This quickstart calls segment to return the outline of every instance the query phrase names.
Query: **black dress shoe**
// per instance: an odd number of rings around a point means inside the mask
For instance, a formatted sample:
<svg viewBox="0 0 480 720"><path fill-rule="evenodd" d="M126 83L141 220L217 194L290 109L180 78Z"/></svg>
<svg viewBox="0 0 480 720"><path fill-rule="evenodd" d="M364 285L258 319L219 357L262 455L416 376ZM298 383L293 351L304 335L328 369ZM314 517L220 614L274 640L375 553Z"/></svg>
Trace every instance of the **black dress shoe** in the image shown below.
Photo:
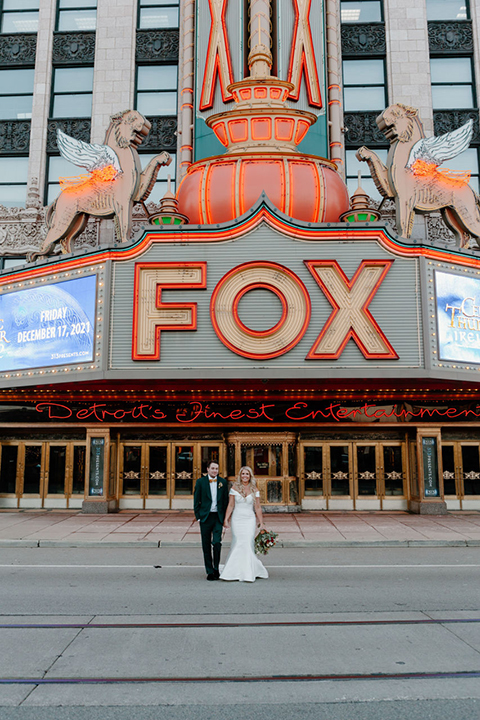
<svg viewBox="0 0 480 720"><path fill-rule="evenodd" d="M216 580L217 578L214 573L209 573L206 578L207 580L212 581Z"/></svg>
<svg viewBox="0 0 480 720"><path fill-rule="evenodd" d="M217 581L220 577L220 573L219 570L214 570L214 575L216 580L217 578Z"/></svg>

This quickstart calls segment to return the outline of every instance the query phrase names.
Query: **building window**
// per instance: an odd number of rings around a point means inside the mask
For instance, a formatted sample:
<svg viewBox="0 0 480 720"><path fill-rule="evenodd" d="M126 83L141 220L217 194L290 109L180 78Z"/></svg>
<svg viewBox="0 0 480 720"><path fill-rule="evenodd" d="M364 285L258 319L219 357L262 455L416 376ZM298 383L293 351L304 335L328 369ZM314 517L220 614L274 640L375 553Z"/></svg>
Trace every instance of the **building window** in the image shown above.
<svg viewBox="0 0 480 720"><path fill-rule="evenodd" d="M372 178L367 163L358 161L356 157L356 150L346 150L346 179L350 198L357 188L359 183L358 174L360 171L361 175L360 185L363 189L373 200L378 201L383 199L378 191ZM375 147L375 152L383 163L386 164L388 149Z"/></svg>
<svg viewBox="0 0 480 720"><path fill-rule="evenodd" d="M60 156L51 156L48 157L47 181L46 204L52 203L60 193L60 186L59 179L62 178L78 177L80 175L88 175L87 171L83 168L77 166L69 162Z"/></svg>
<svg viewBox="0 0 480 720"><path fill-rule="evenodd" d="M137 67L137 76L136 109L144 115L147 116L177 115L177 87L178 65L150 65Z"/></svg>
<svg viewBox="0 0 480 720"><path fill-rule="evenodd" d="M386 105L385 78L384 63L383 59L368 59L366 60L344 60L343 65L344 93L344 108L346 112L382 111Z"/></svg>
<svg viewBox="0 0 480 720"><path fill-rule="evenodd" d="M78 118L87 117L91 117L93 84L93 67L77 67L73 68L57 68L54 70L52 108L52 118L66 118L73 117Z"/></svg>
<svg viewBox="0 0 480 720"><path fill-rule="evenodd" d="M61 31L82 32L91 31L96 29L97 0L59 0L58 5L57 30Z"/></svg>
<svg viewBox="0 0 480 720"><path fill-rule="evenodd" d="M146 202L148 203L153 202L158 204L160 200L168 189L168 177L170 174L171 182L171 190L174 194L176 190L175 174L176 170L176 155L173 153L169 153L172 158L172 161L169 166L162 166L159 171L156 182L153 189ZM147 166L149 161L159 153L147 154L142 152L140 158L142 170Z"/></svg>
<svg viewBox="0 0 480 720"><path fill-rule="evenodd" d="M427 10L427 20L464 20L469 18L469 10L467 0L427 0L426 4Z"/></svg>
<svg viewBox="0 0 480 720"><path fill-rule="evenodd" d="M24 207L26 200L28 169L28 157L0 157L0 205L7 207Z"/></svg>
<svg viewBox="0 0 480 720"><path fill-rule="evenodd" d="M139 4L138 25L139 29L148 29L177 28L179 25L179 0L140 0Z"/></svg>
<svg viewBox="0 0 480 720"><path fill-rule="evenodd" d="M31 119L34 81L34 68L30 69L12 69L0 70L0 119Z"/></svg>
<svg viewBox="0 0 480 720"><path fill-rule="evenodd" d="M460 58L444 57L442 58L431 58L430 62L431 66L432 99L434 110L474 108L474 100L472 62L470 57Z"/></svg>
<svg viewBox="0 0 480 720"><path fill-rule="evenodd" d="M19 265L25 264L26 258L22 256L5 256L0 259L0 269L2 270L11 268L15 267Z"/></svg>
<svg viewBox="0 0 480 720"><path fill-rule="evenodd" d="M38 16L39 0L3 0L3 4L0 0L1 16L1 21L0 32L5 34L18 33L32 33L37 32L38 26Z"/></svg>
<svg viewBox="0 0 480 720"><path fill-rule="evenodd" d="M341 2L341 23L370 23L383 21L382 10L382 4L381 0L346 0Z"/></svg>

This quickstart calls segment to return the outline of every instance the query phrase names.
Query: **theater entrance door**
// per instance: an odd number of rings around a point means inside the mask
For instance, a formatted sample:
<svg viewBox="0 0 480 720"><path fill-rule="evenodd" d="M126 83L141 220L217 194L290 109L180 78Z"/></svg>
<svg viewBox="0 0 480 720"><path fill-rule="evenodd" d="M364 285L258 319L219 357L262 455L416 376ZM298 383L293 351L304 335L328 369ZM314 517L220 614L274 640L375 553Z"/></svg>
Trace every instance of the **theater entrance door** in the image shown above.
<svg viewBox="0 0 480 720"><path fill-rule="evenodd" d="M119 484L120 508L145 509L185 509L193 507L193 492L196 479L206 471L207 464L212 460L220 464L220 473L224 472L222 460L221 443L187 441L178 442L120 442L118 450Z"/></svg>

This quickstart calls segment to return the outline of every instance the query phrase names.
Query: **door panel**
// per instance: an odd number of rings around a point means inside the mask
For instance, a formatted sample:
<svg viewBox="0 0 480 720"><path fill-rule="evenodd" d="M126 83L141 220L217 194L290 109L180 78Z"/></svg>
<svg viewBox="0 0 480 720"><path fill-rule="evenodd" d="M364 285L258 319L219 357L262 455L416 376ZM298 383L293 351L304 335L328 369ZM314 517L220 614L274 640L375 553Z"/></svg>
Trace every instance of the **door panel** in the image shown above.
<svg viewBox="0 0 480 720"><path fill-rule="evenodd" d="M377 470L376 445L356 445L355 449L357 488L357 496L377 496Z"/></svg>
<svg viewBox="0 0 480 720"><path fill-rule="evenodd" d="M47 494L66 495L66 490L65 485L66 481L67 459L67 445L50 445L48 453L48 466L46 472Z"/></svg>
<svg viewBox="0 0 480 720"><path fill-rule="evenodd" d="M174 458L173 462L174 466L174 495L193 495L194 471L194 445L174 445Z"/></svg>
<svg viewBox="0 0 480 720"><path fill-rule="evenodd" d="M19 451L18 445L3 445L1 449L0 472L0 494L15 494L16 492L17 466Z"/></svg>
<svg viewBox="0 0 480 720"><path fill-rule="evenodd" d="M147 449L148 462L147 471L147 480L146 495L153 496L167 496L168 468L168 449L167 445L149 445Z"/></svg>
<svg viewBox="0 0 480 720"><path fill-rule="evenodd" d="M143 447L140 443L139 445L123 445L123 452L122 477L123 485L123 495L140 495L142 482L142 455Z"/></svg>
<svg viewBox="0 0 480 720"><path fill-rule="evenodd" d="M329 452L329 470L330 492L331 496L350 496L351 464L350 444L343 445L330 445Z"/></svg>
<svg viewBox="0 0 480 720"><path fill-rule="evenodd" d="M23 495L30 494L40 495L43 476L43 448L41 444L36 445L25 445L24 450L23 473Z"/></svg>

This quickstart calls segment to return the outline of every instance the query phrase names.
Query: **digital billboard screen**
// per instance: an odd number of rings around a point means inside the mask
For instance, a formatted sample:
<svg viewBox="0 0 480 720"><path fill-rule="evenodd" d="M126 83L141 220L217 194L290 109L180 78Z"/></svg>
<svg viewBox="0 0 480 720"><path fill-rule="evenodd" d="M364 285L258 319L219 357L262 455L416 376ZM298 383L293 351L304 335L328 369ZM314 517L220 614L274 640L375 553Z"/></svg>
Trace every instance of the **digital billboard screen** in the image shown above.
<svg viewBox="0 0 480 720"><path fill-rule="evenodd" d="M435 276L437 319L438 345L439 359L449 361L456 361L472 363L480 363L480 279L443 272L436 271Z"/></svg>
<svg viewBox="0 0 480 720"><path fill-rule="evenodd" d="M92 361L94 356L96 289L96 274L0 295L0 371L11 371Z"/></svg>

